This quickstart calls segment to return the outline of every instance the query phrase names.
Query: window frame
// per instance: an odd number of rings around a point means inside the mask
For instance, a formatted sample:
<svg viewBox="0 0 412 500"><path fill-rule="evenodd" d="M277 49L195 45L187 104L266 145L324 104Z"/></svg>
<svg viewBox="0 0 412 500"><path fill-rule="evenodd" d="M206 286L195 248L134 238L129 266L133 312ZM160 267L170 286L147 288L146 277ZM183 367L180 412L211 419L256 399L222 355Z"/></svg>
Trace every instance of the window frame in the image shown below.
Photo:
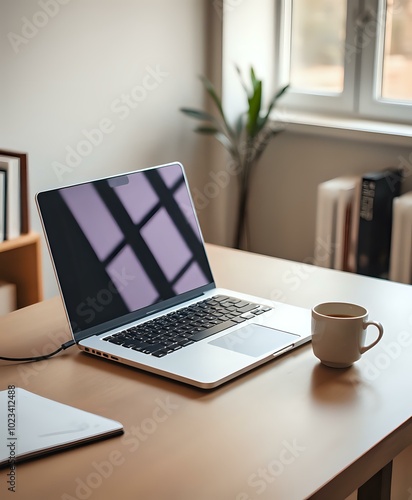
<svg viewBox="0 0 412 500"><path fill-rule="evenodd" d="M402 103L379 97L380 88L375 82L382 81L380 77L382 73L386 19L386 0L365 0L365 12L374 12L373 9L377 9L375 18L366 26L367 34L376 40L376 43L367 44L363 49L361 56L360 73L360 79L363 83L359 90L359 111L362 115L370 118L392 120L412 123L412 103Z"/></svg>
<svg viewBox="0 0 412 500"><path fill-rule="evenodd" d="M377 94L375 82L382 70L385 28L386 0L347 0L346 38L344 64L344 85L343 92L339 94L333 94L305 91L290 87L282 99L282 109L287 112L319 113L346 118L412 124L412 104L396 102L381 98ZM292 23L292 0L282 0L276 2L276 32L277 80L278 87L288 83L290 64L290 51Z"/></svg>

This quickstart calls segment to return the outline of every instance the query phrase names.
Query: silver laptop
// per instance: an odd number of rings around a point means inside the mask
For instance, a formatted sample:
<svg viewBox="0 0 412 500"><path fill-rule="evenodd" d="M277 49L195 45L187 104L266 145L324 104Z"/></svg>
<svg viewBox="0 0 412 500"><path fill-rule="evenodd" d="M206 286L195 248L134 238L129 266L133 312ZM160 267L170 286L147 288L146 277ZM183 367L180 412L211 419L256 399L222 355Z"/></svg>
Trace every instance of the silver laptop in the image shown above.
<svg viewBox="0 0 412 500"><path fill-rule="evenodd" d="M118 435L123 433L123 426L119 422L69 406L17 387L11 389L10 385L8 390L0 391L0 421L9 423L8 431L0 441L0 468L7 465L11 467L14 463L52 453L76 446L87 444L99 440Z"/></svg>
<svg viewBox="0 0 412 500"><path fill-rule="evenodd" d="M132 366L202 388L213 388L310 340L310 312L305 309L216 288L183 167L177 162L146 169L37 193L36 200L73 338L80 349L90 354Z"/></svg>

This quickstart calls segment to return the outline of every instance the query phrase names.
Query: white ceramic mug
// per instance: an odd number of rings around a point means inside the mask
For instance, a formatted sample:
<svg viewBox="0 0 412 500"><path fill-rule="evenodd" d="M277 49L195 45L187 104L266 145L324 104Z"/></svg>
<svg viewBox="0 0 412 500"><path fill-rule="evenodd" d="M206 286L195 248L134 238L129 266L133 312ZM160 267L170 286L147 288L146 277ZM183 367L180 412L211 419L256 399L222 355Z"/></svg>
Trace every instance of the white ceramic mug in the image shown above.
<svg viewBox="0 0 412 500"><path fill-rule="evenodd" d="M331 367L340 368L344 368L350 366L361 357L361 355L378 343L382 337L384 331L381 323L374 321L368 321L368 311L363 307L352 303L334 302L317 304L312 310L312 346L315 356L324 364ZM378 336L370 345L365 345L366 329L370 326L375 326L378 331Z"/></svg>

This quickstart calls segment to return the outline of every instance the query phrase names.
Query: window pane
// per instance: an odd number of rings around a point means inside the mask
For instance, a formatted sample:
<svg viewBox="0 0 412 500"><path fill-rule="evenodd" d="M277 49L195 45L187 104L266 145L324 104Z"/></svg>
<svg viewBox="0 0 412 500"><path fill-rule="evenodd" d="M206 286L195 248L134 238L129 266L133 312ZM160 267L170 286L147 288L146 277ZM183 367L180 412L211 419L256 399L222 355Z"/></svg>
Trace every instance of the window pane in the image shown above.
<svg viewBox="0 0 412 500"><path fill-rule="evenodd" d="M389 99L400 101L412 101L412 0L388 0L386 22L385 48L383 69L382 88L382 97Z"/></svg>
<svg viewBox="0 0 412 500"><path fill-rule="evenodd" d="M309 91L339 93L343 91L344 77L344 55L346 20L346 0L293 0L291 48L290 79L292 86Z"/></svg>

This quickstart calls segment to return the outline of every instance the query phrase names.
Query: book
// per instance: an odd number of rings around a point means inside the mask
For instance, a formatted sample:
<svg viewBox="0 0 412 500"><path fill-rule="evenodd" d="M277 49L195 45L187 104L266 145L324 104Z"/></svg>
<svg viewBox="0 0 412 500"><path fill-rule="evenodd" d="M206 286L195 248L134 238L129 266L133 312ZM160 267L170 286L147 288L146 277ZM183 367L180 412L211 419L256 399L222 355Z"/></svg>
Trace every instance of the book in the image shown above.
<svg viewBox="0 0 412 500"><path fill-rule="evenodd" d="M0 149L0 156L14 157L18 159L20 163L20 201L21 233L25 234L29 232L29 204L28 181L28 157L27 153L20 152L8 150Z"/></svg>
<svg viewBox="0 0 412 500"><path fill-rule="evenodd" d="M351 243L349 251L348 260L347 270L356 273L357 271L357 255L358 241L359 219L360 205L361 183L361 176L359 176L357 181L353 195L353 201L351 209L352 211L352 218L350 232L350 239Z"/></svg>
<svg viewBox="0 0 412 500"><path fill-rule="evenodd" d="M357 257L357 265L356 272L363 275L387 279L389 274L392 225L393 200L399 196L403 177L401 169L388 169L384 171L372 172L363 175L361 185L359 217Z"/></svg>
<svg viewBox="0 0 412 500"><path fill-rule="evenodd" d="M0 315L4 315L15 310L17 306L16 291L16 285L13 283L9 283L5 281L0 280Z"/></svg>
<svg viewBox="0 0 412 500"><path fill-rule="evenodd" d="M408 192L394 199L393 205L392 228L392 232L390 256L389 279L395 281L407 284L412 284L412 192Z"/></svg>
<svg viewBox="0 0 412 500"><path fill-rule="evenodd" d="M0 156L0 169L5 170L7 179L6 184L6 239L10 239L18 237L21 233L20 184L20 162L18 158L6 156Z"/></svg>
<svg viewBox="0 0 412 500"><path fill-rule="evenodd" d="M355 196L360 180L360 176L342 176L320 183L317 190L316 227L314 258L314 263L319 266L343 270L350 270L350 257L355 252L354 247L356 240L353 236L353 231L352 227L356 219L356 215L354 210Z"/></svg>
<svg viewBox="0 0 412 500"><path fill-rule="evenodd" d="M6 171L0 168L0 242L4 241L6 236Z"/></svg>

